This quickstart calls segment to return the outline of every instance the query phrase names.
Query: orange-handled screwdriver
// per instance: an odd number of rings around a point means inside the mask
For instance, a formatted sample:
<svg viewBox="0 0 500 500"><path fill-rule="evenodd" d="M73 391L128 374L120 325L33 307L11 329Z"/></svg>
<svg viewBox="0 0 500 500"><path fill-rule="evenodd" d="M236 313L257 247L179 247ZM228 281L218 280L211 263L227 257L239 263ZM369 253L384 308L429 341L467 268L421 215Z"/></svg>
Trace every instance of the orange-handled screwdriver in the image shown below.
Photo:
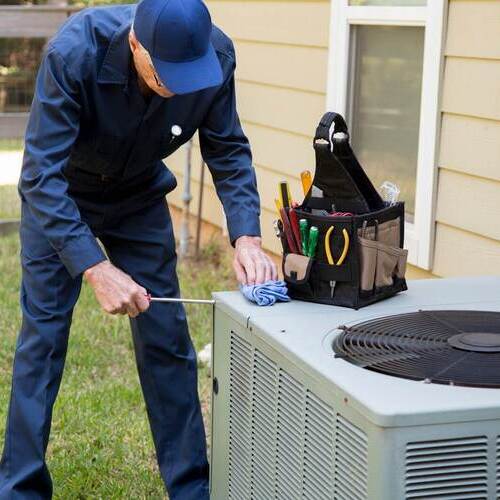
<svg viewBox="0 0 500 500"><path fill-rule="evenodd" d="M306 171L301 172L301 179L303 191L304 195L307 195L312 185L312 175L310 171L308 170L304 170Z"/></svg>

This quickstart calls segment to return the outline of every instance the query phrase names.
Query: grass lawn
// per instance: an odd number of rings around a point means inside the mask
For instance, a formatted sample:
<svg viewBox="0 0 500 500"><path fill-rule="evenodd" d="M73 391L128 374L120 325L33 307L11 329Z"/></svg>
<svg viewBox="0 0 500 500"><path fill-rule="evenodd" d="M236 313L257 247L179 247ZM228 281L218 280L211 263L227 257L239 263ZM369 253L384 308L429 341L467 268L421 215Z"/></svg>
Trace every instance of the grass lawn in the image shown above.
<svg viewBox="0 0 500 500"><path fill-rule="evenodd" d="M51 439L48 452L48 460L55 486L54 494L56 499L152 499L165 498L164 488L158 473L151 437L134 361L132 344L127 320L122 317L112 317L101 312L90 288L84 285L74 316L65 371L59 396L55 406ZM0 239L0 444L3 448L3 436L11 379L11 369L16 337L20 322L18 296L20 275L18 258L19 248L17 234ZM230 265L228 252L222 251L215 242L206 246L202 258L196 263L187 260L178 267L183 295L187 297L209 298L212 290L234 289L236 285ZM211 340L211 309L204 306L186 306L194 345L198 351ZM199 389L209 442L210 379L207 367L199 366ZM1 190L0 195L2 202L0 218L16 215L16 210L3 198L8 191Z"/></svg>
<svg viewBox="0 0 500 500"><path fill-rule="evenodd" d="M14 138L10 139L0 138L0 151L15 151L22 150L24 147L24 139L22 138Z"/></svg>
<svg viewBox="0 0 500 500"><path fill-rule="evenodd" d="M19 218L20 214L20 200L17 191L16 187L12 186L6 186L0 185L0 219L6 219Z"/></svg>

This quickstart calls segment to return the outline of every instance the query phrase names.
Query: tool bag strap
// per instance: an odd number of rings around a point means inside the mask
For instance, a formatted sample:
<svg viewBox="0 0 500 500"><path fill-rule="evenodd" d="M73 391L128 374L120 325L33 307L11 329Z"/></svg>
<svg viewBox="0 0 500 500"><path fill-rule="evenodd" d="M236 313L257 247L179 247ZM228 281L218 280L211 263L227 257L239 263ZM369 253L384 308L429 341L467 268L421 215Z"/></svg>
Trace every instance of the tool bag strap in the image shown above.
<svg viewBox="0 0 500 500"><path fill-rule="evenodd" d="M336 210L361 214L379 210L384 207L382 199L359 163L350 146L348 128L344 119L339 113L327 112L321 119L316 131L314 142L314 148L316 152L316 169L313 184L323 192L323 197L328 200L327 205L331 206L332 199ZM313 204L321 204L318 198L311 198L312 190L309 191L304 202L304 206L314 209ZM330 130L334 123L334 129L330 135Z"/></svg>
<svg viewBox="0 0 500 500"><path fill-rule="evenodd" d="M323 116L316 130L314 141L314 146L316 149L316 144L324 144L323 140L330 143L331 140L330 131L332 124L335 124L334 129L332 132L332 135L338 132L344 132L349 138L348 128L346 123L344 119L340 114L333 112L326 112Z"/></svg>

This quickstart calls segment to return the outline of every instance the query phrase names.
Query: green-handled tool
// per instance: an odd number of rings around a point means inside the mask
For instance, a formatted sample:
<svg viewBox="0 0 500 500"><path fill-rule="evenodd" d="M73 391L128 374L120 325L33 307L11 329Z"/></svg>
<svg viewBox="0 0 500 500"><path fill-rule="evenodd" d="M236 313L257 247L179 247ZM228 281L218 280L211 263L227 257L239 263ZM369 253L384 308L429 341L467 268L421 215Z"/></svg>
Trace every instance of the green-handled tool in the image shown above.
<svg viewBox="0 0 500 500"><path fill-rule="evenodd" d="M319 236L319 230L316 226L312 226L309 231L308 244L308 251L307 255L311 258L314 258L316 252Z"/></svg>
<svg viewBox="0 0 500 500"><path fill-rule="evenodd" d="M308 223L306 219L300 219L299 224L301 241L302 247L302 251L303 255L307 256L308 254Z"/></svg>

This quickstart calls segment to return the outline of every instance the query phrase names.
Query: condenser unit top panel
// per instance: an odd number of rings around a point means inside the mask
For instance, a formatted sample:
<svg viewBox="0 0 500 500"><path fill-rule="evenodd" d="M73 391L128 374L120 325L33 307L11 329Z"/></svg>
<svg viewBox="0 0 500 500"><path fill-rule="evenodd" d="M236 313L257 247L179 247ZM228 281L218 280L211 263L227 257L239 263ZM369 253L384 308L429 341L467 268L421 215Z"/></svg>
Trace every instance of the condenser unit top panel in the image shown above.
<svg viewBox="0 0 500 500"><path fill-rule="evenodd" d="M414 381L383 374L359 367L335 356L332 345L334 340L340 333L339 326L344 325L350 326L370 319L423 310L465 310L500 311L500 277L466 277L437 280L418 280L409 282L409 291L357 311L345 308L295 301L264 308L253 305L236 292L223 292L214 294L218 307L272 348L278 351L292 364L338 393L354 411L358 411L377 425L386 427L500 419L500 389L460 387Z"/></svg>

